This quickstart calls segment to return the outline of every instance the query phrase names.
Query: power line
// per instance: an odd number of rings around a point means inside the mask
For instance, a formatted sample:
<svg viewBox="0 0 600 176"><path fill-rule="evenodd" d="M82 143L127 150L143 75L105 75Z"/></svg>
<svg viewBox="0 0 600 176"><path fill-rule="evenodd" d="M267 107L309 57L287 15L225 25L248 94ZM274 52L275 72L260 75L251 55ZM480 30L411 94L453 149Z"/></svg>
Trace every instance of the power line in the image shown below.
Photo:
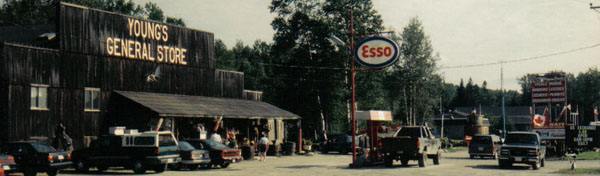
<svg viewBox="0 0 600 176"><path fill-rule="evenodd" d="M534 60L541 59L549 57L561 55L578 51L593 48L600 46L600 42L595 44L575 49L564 51L548 54L537 56L530 57L526 58L516 59L504 61L500 61L487 63L476 64L464 65L451 66L441 67L438 69L448 69L461 68L476 67L483 66L496 65L504 63L514 63L518 62Z"/></svg>

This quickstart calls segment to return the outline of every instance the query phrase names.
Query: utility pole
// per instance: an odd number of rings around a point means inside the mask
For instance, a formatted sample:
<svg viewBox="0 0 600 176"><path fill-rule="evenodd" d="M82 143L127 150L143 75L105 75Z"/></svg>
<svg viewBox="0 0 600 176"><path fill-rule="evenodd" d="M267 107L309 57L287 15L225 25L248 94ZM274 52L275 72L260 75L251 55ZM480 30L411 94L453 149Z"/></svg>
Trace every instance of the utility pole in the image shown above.
<svg viewBox="0 0 600 176"><path fill-rule="evenodd" d="M443 138L444 134L444 117L443 104L442 97L440 97L440 106L441 122L441 131L440 138Z"/></svg>
<svg viewBox="0 0 600 176"><path fill-rule="evenodd" d="M503 87L503 62L501 62L501 89L502 103L502 107L503 125L503 137L506 138L506 122L505 105L505 99Z"/></svg>

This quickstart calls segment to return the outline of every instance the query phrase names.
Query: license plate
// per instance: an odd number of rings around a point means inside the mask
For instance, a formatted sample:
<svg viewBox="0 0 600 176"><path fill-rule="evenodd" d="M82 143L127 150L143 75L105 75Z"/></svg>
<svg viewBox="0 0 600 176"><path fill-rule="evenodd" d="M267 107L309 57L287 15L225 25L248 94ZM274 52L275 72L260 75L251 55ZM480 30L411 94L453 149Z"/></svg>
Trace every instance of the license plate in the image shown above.
<svg viewBox="0 0 600 176"><path fill-rule="evenodd" d="M232 162L235 163L236 161L236 159L233 159Z"/></svg>
<svg viewBox="0 0 600 176"><path fill-rule="evenodd" d="M63 155L59 155L58 158L60 160L64 160L64 156Z"/></svg>
<svg viewBox="0 0 600 176"><path fill-rule="evenodd" d="M4 168L2 169L6 171L11 169L10 168L10 167L6 165L5 165L1 168Z"/></svg>
<svg viewBox="0 0 600 176"><path fill-rule="evenodd" d="M518 162L522 161L522 158L518 158L518 157L514 159L516 161L514 162Z"/></svg>
<svg viewBox="0 0 600 176"><path fill-rule="evenodd" d="M169 158L167 161L170 163L174 161L172 158Z"/></svg>
<svg viewBox="0 0 600 176"><path fill-rule="evenodd" d="M483 151L484 149L484 147L478 147L479 152L480 151Z"/></svg>

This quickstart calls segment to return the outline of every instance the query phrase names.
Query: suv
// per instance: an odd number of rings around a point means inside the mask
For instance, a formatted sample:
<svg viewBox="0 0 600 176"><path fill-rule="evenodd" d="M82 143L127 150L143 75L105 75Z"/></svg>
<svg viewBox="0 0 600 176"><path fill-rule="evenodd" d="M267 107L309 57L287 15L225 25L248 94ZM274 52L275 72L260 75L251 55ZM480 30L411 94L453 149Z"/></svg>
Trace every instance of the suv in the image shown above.
<svg viewBox="0 0 600 176"><path fill-rule="evenodd" d="M72 165L70 152L59 152L49 145L48 144L36 141L21 141L17 142L10 142L6 144L2 148L2 153L8 154L13 156L16 163L16 171L23 172L25 176L32 176L37 174L37 172L47 172L48 175L53 176L58 174L58 170L67 168Z"/></svg>
<svg viewBox="0 0 600 176"><path fill-rule="evenodd" d="M501 147L502 143L499 136L495 135L476 135L474 136L473 136L471 141L469 145L468 152L470 156L471 160L472 159L478 156L482 158L486 156L491 158L496 159L498 155L500 147Z"/></svg>
<svg viewBox="0 0 600 176"><path fill-rule="evenodd" d="M435 137L428 126L406 126L399 129L393 137L382 138L382 153L385 154L384 159L384 164L388 167L393 166L393 160L400 160L403 166L407 166L409 160L417 160L419 167L425 167L428 158L433 158L433 164L438 165L441 158L441 141Z"/></svg>
<svg viewBox="0 0 600 176"><path fill-rule="evenodd" d="M344 134L332 134L328 135L328 140L321 147L321 152L325 154L331 151L336 151L340 153L341 154L347 154L352 151L352 136ZM357 136L356 141L356 152L361 151L359 146L358 148L359 141Z"/></svg>
<svg viewBox="0 0 600 176"><path fill-rule="evenodd" d="M97 139L92 141L89 148L80 149L73 152L73 156L74 166L77 171L83 172L87 171L91 167L96 167L100 170L106 170L110 167L124 167L127 169L131 169L136 173L144 173L150 169L158 173L163 172L166 168L168 164L174 164L181 161L178 151L178 144L171 132L167 131L157 132L156 130L142 133L118 135L102 136Z"/></svg>
<svg viewBox="0 0 600 176"><path fill-rule="evenodd" d="M530 164L533 169L536 170L544 166L545 157L546 149L545 145L541 144L540 136L536 133L532 132L509 132L506 137L505 142L502 146L500 151L500 155L498 159L500 169L501 168L511 167L513 163L521 163Z"/></svg>

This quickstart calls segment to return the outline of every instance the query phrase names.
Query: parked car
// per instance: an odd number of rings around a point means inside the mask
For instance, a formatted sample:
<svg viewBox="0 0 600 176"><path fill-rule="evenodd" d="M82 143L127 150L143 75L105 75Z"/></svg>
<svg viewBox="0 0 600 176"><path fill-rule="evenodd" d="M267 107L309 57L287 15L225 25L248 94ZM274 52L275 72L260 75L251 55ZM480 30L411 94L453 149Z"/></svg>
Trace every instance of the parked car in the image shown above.
<svg viewBox="0 0 600 176"><path fill-rule="evenodd" d="M168 164L174 164L181 161L178 151L178 147L177 142L171 132L167 131L150 131L142 133L117 135L100 136L98 139L92 141L89 148L80 149L73 152L74 168L78 171L83 172L87 171L91 167L95 167L101 171L106 170L110 167L123 167L127 169L132 169L136 174L144 173L148 170L153 170L157 173L163 172L166 168Z"/></svg>
<svg viewBox="0 0 600 176"><path fill-rule="evenodd" d="M498 160L500 168L504 168L511 167L515 163L522 163L529 164L535 170L539 169L540 167L544 167L545 158L546 150L546 146L541 143L540 137L537 133L533 132L508 132L504 143L501 148L500 153Z"/></svg>
<svg viewBox="0 0 600 176"><path fill-rule="evenodd" d="M16 163L16 172L23 172L25 176L31 176L35 175L39 172L45 172L51 176L57 175L58 170L68 168L72 165L70 152L58 152L50 145L37 141L19 141L17 142L10 142L5 144L2 148L2 153L12 155Z"/></svg>
<svg viewBox="0 0 600 176"><path fill-rule="evenodd" d="M183 168L189 168L190 170L194 170L198 168L199 165L206 165L210 164L211 158L210 160L209 151L207 150L203 150L197 149L189 143L185 141L178 141L178 151L181 158L181 162L179 163L173 164L169 166L173 170L179 170Z"/></svg>
<svg viewBox="0 0 600 176"><path fill-rule="evenodd" d="M438 165L441 158L441 143L439 139L434 136L429 127L425 126L406 126L399 129L393 137L382 138L382 153L385 154L384 159L384 164L388 167L392 166L394 160L400 160L403 166L407 165L409 160L417 160L419 167L425 167L428 158L433 158L433 164Z"/></svg>
<svg viewBox="0 0 600 176"><path fill-rule="evenodd" d="M238 162L242 160L241 150L233 148L230 148L223 144L216 142L212 140L185 140L197 149L208 150L211 161L209 164L201 164L200 166L204 168L216 166L218 165L222 168L226 168L232 163Z"/></svg>
<svg viewBox="0 0 600 176"><path fill-rule="evenodd" d="M470 156L471 160L472 159L479 156L479 157L483 158L484 157L490 157L494 159L496 159L499 153L500 148L502 144L502 143L499 136L495 135L473 135L469 145L468 152Z"/></svg>
<svg viewBox="0 0 600 176"><path fill-rule="evenodd" d="M336 151L340 153L341 154L347 154L351 152L352 150L352 137L351 135L343 134L328 134L327 136L328 138L326 142L320 146L321 150L321 152L325 154L330 152L331 151ZM356 142L356 152L361 151L359 146L359 142L358 138L359 137L355 138Z"/></svg>
<svg viewBox="0 0 600 176"><path fill-rule="evenodd" d="M13 156L11 155L0 154L0 168L7 174L11 172L12 171L16 170L16 163Z"/></svg>

